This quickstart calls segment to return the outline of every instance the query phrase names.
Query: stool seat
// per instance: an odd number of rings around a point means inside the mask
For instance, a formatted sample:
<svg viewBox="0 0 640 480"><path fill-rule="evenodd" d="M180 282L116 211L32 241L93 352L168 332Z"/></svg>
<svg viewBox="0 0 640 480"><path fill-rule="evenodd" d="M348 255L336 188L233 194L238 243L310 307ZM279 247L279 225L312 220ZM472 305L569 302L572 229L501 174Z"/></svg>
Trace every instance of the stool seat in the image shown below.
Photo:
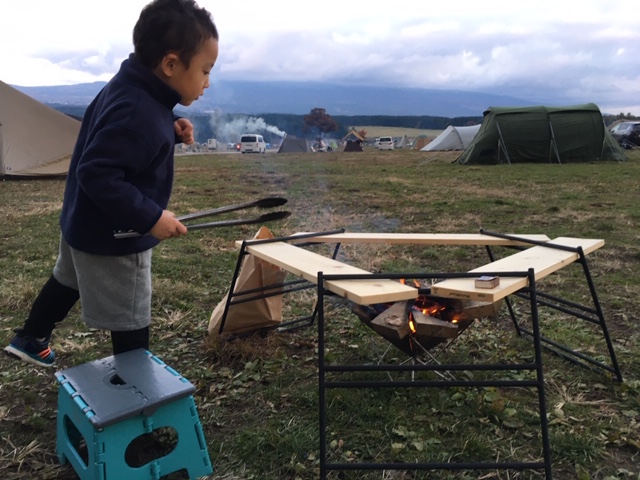
<svg viewBox="0 0 640 480"><path fill-rule="evenodd" d="M127 418L140 414L150 416L158 407L195 393L195 386L159 359L143 349L131 351L72 367L55 374L63 388L69 383L75 393L81 397L87 405L84 409L89 421L99 428L107 426Z"/></svg>
<svg viewBox="0 0 640 480"><path fill-rule="evenodd" d="M117 479L138 480L155 480L166 474L183 469L188 471L190 478L196 478L213 473L202 429L193 397L196 387L148 350L138 349L69 368L55 373L59 384L57 434L57 452L61 464L69 461L82 480L106 480ZM130 466L125 459L125 452L134 439L164 427L172 428L177 434L177 444L171 452L140 467ZM83 459L78 451L83 438L86 444L87 460Z"/></svg>

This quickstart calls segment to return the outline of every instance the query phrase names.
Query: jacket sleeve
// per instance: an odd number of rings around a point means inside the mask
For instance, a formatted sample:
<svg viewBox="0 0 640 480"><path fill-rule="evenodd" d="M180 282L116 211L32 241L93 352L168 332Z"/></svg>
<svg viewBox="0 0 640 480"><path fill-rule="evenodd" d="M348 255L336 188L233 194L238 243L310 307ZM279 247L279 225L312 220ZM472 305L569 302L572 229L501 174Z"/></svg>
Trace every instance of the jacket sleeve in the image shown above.
<svg viewBox="0 0 640 480"><path fill-rule="evenodd" d="M182 139L176 133L174 137L174 140L176 144L182 143ZM175 122L179 119L184 117L177 115L174 111L173 116L173 122L175 126ZM175 130L174 131L175 133Z"/></svg>

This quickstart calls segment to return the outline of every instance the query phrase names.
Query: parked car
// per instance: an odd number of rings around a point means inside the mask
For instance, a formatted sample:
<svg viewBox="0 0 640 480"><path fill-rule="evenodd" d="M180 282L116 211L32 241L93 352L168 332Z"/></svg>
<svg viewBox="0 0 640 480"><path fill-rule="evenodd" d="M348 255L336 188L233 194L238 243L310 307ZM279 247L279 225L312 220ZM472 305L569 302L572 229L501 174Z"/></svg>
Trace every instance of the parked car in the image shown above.
<svg viewBox="0 0 640 480"><path fill-rule="evenodd" d="M623 148L628 149L635 147L640 146L640 122L622 122L611 128L610 132Z"/></svg>
<svg viewBox="0 0 640 480"><path fill-rule="evenodd" d="M394 144L393 138L389 136L383 136L385 137L380 137L377 146L378 149L383 150L394 150L395 145Z"/></svg>
<svg viewBox="0 0 640 480"><path fill-rule="evenodd" d="M240 141L241 146L240 153L266 153L266 143L264 140L262 135L254 134L243 134Z"/></svg>

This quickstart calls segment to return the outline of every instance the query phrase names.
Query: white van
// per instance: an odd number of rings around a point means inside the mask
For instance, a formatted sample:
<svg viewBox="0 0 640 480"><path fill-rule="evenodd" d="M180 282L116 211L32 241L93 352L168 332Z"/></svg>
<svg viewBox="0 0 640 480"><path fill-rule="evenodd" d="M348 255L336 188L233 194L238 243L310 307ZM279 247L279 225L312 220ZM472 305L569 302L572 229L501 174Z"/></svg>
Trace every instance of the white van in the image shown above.
<svg viewBox="0 0 640 480"><path fill-rule="evenodd" d="M241 136L240 145L241 145L240 150L242 154L247 153L266 153L266 144L264 140L262 135L254 134L245 134Z"/></svg>
<svg viewBox="0 0 640 480"><path fill-rule="evenodd" d="M377 146L378 149L383 150L394 150L394 142L392 137L386 136L384 137L380 137Z"/></svg>

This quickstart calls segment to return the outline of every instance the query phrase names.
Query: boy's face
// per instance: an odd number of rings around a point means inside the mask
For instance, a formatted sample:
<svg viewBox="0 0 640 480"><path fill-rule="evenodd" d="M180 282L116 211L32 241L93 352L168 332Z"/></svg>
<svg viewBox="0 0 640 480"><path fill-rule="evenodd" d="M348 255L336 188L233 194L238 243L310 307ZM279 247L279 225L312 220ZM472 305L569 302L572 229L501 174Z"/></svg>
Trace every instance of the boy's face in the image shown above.
<svg viewBox="0 0 640 480"><path fill-rule="evenodd" d="M181 99L179 103L184 106L189 106L203 94L205 89L210 86L209 76L218 56L218 40L211 38L207 38L203 43L200 49L192 58L188 68L177 57L171 67L170 71L165 70L164 81L181 95Z"/></svg>

